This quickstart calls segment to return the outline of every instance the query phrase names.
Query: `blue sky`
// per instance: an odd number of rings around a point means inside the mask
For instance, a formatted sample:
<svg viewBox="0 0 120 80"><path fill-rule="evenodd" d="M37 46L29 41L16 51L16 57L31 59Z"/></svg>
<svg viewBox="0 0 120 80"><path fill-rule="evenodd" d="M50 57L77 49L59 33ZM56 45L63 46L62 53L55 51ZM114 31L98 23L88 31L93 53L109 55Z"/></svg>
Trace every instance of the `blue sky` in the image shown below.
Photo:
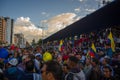
<svg viewBox="0 0 120 80"><path fill-rule="evenodd" d="M23 17L30 17L31 21L32 21L36 24L40 24L39 23L41 20L45 20L62 13L67 13L67 12L71 13L69 12L75 13L80 16L86 16L84 15L89 14L89 11L86 11L86 9L97 9L98 7L98 3L101 1L93 0L0 0L0 16L8 16L16 20L17 18L22 16ZM78 8L80 8L80 12L75 12L75 10L73 10Z"/></svg>

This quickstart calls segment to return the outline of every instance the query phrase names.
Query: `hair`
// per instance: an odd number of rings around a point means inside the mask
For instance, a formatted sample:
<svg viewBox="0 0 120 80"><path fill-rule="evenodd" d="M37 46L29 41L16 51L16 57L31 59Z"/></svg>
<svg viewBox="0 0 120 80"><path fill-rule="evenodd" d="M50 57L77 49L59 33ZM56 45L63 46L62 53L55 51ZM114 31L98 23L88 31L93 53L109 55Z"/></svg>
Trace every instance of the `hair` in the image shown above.
<svg viewBox="0 0 120 80"><path fill-rule="evenodd" d="M31 60L25 63L27 64L25 66L27 71L29 72L33 71L34 67L34 62L35 61Z"/></svg>
<svg viewBox="0 0 120 80"><path fill-rule="evenodd" d="M112 72L112 68L109 66L105 66L102 68L105 68L109 69L110 72Z"/></svg>
<svg viewBox="0 0 120 80"><path fill-rule="evenodd" d="M61 65L63 66L67 66L65 67L69 70L70 69L68 65L69 64L64 63L66 64Z"/></svg>
<svg viewBox="0 0 120 80"><path fill-rule="evenodd" d="M62 78L62 68L60 64L58 62L54 61L49 61L45 63L47 67L46 66L46 71L49 72L51 72L56 80L61 80Z"/></svg>
<svg viewBox="0 0 120 80"><path fill-rule="evenodd" d="M92 62L96 63L94 64L99 64L99 63L98 59L94 58L92 58Z"/></svg>
<svg viewBox="0 0 120 80"><path fill-rule="evenodd" d="M104 58L106 63L109 64L110 63L110 59L106 58Z"/></svg>
<svg viewBox="0 0 120 80"><path fill-rule="evenodd" d="M111 43L108 43L107 41L106 46L111 46Z"/></svg>
<svg viewBox="0 0 120 80"><path fill-rule="evenodd" d="M74 56L71 56L70 55L69 60L77 64L79 60Z"/></svg>
<svg viewBox="0 0 120 80"><path fill-rule="evenodd" d="M82 56L82 52L76 52L76 55L78 55Z"/></svg>

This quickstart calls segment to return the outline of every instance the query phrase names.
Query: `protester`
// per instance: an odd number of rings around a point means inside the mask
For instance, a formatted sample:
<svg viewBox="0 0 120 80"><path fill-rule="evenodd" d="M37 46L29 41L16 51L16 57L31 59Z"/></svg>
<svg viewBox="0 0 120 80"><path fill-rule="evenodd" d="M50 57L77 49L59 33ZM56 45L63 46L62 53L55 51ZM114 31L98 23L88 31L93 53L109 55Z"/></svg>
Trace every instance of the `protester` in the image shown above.
<svg viewBox="0 0 120 80"><path fill-rule="evenodd" d="M62 55L58 54L57 57L57 61L62 67L63 63Z"/></svg>
<svg viewBox="0 0 120 80"><path fill-rule="evenodd" d="M107 43L106 46L106 55L110 57L111 59L113 55L113 52L111 48L111 44L109 43Z"/></svg>
<svg viewBox="0 0 120 80"><path fill-rule="evenodd" d="M37 73L40 73L40 69L42 65L42 55L40 53L36 53L38 54L35 54L35 58L34 61L35 65L35 69Z"/></svg>
<svg viewBox="0 0 120 80"><path fill-rule="evenodd" d="M110 66L110 60L108 56L105 56L102 61L101 69L102 75L103 73L103 67L105 66L109 66L110 67L112 71L111 70L112 76L114 76L114 72L112 66Z"/></svg>
<svg viewBox="0 0 120 80"><path fill-rule="evenodd" d="M88 78L92 69L91 59L90 58L86 58L86 60L84 69L85 77L86 75L86 80L90 80Z"/></svg>
<svg viewBox="0 0 120 80"><path fill-rule="evenodd" d="M112 76L112 69L108 66L104 66L103 68L103 72L104 74L101 80L119 80L119 76Z"/></svg>
<svg viewBox="0 0 120 80"><path fill-rule="evenodd" d="M49 61L44 64L42 70L41 68L42 74L42 80L62 80L62 68L60 64L58 62L54 61Z"/></svg>
<svg viewBox="0 0 120 80"><path fill-rule="evenodd" d="M73 37L64 39L62 45L60 45L59 40L57 41L53 41L43 44L41 48L41 45L36 45L24 48L20 48L12 44L12 45L7 48L8 47L4 47L8 50L8 56L4 57L4 53L1 57L1 53L0 56L0 62L2 62L5 66L2 68L0 69L4 72L0 75L4 75L10 80L30 80L28 79L32 80L35 79L35 75L37 75L40 79L41 80L83 80L95 80L108 79L106 73L105 74L104 70L109 70L105 68L103 67L108 66L111 68L109 69L112 78L113 77L114 79L113 75L116 76L120 76L120 53L119 42L117 39L117 43L115 40L116 36L119 36L119 34L113 36L113 40L116 44L115 49L115 51L113 51L113 47L110 40L111 36L108 40L109 29L104 29L101 31L96 31L88 33L81 34L81 35L74 39ZM92 48L91 44L94 44L94 48ZM4 79L2 78L4 77L0 76L1 79ZM14 59L12 63L11 62L12 59ZM100 62L102 64L99 64L99 60ZM91 52L93 56L91 56ZM116 34L116 32L113 33ZM41 65L44 64L44 66ZM14 61L15 59L15 63ZM62 72L63 70L63 74ZM18 75L19 73L19 77Z"/></svg>
<svg viewBox="0 0 120 80"><path fill-rule="evenodd" d="M8 64L8 68L4 71L5 78L6 77L10 80L19 80L19 79L23 74L23 72L19 70L16 66L17 66L18 62L16 58L11 59L7 64Z"/></svg>
<svg viewBox="0 0 120 80"><path fill-rule="evenodd" d="M62 80L65 80L65 76L68 74L69 70L69 68L67 64L65 62L62 66L63 74L62 73L63 77L62 75Z"/></svg>
<svg viewBox="0 0 120 80"><path fill-rule="evenodd" d="M101 80L101 75L102 77L100 68L99 66L99 62L98 59L94 58L93 57L91 61L92 67L90 74L88 78L88 80Z"/></svg>
<svg viewBox="0 0 120 80"><path fill-rule="evenodd" d="M65 77L65 80L85 80L85 76L83 72L81 72L80 68L78 66L78 60L79 62L78 58L74 57L76 56L73 56L69 57L69 58L67 63L69 68L70 69L68 73Z"/></svg>
<svg viewBox="0 0 120 80"><path fill-rule="evenodd" d="M31 60L30 56L28 55L24 55L22 58L22 62L17 65L19 66L17 66L20 70L24 72L25 70L25 65L27 61Z"/></svg>
<svg viewBox="0 0 120 80"><path fill-rule="evenodd" d="M30 61L26 62L25 68L25 72L23 76L22 75L21 80L42 80L41 75L36 73L35 72L35 68L34 61L32 60L28 60Z"/></svg>

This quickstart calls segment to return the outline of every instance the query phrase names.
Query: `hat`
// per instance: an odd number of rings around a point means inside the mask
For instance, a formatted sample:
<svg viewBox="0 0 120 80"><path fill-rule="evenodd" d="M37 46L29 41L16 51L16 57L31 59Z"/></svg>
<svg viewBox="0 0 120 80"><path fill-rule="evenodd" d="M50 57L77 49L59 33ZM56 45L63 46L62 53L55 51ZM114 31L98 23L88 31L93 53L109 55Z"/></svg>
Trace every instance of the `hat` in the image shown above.
<svg viewBox="0 0 120 80"><path fill-rule="evenodd" d="M38 57L42 58L42 55L39 53L37 53L36 52L35 57L39 56Z"/></svg>
<svg viewBox="0 0 120 80"><path fill-rule="evenodd" d="M24 55L22 58L22 60L23 60L28 57L28 55Z"/></svg>
<svg viewBox="0 0 120 80"><path fill-rule="evenodd" d="M105 58L110 59L110 57L106 55L106 56L103 57Z"/></svg>
<svg viewBox="0 0 120 80"><path fill-rule="evenodd" d="M16 58L12 58L14 59L11 59L8 63L12 65L12 66L16 66L18 64L18 60Z"/></svg>

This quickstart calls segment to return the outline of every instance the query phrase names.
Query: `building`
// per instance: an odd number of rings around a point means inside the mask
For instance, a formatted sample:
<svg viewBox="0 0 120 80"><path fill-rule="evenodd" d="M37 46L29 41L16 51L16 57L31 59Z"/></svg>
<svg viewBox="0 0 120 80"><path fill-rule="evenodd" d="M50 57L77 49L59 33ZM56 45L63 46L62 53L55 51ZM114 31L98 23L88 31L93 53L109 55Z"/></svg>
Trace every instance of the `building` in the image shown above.
<svg viewBox="0 0 120 80"><path fill-rule="evenodd" d="M12 41L13 37L13 32L14 20L9 18L10 17L5 17L6 25L6 40L8 44L12 44L12 43L13 39Z"/></svg>
<svg viewBox="0 0 120 80"><path fill-rule="evenodd" d="M5 17L0 17L0 43L5 43L6 41L6 22L4 18Z"/></svg>
<svg viewBox="0 0 120 80"><path fill-rule="evenodd" d="M19 34L14 34L14 41L15 45L19 46L20 48L24 48L26 44L26 41L23 34L21 33L17 33Z"/></svg>
<svg viewBox="0 0 120 80"><path fill-rule="evenodd" d="M0 41L3 43L12 44L12 40L13 42L12 38L13 40L13 32L14 20L9 18L10 17L2 17L1 15L0 20Z"/></svg>

